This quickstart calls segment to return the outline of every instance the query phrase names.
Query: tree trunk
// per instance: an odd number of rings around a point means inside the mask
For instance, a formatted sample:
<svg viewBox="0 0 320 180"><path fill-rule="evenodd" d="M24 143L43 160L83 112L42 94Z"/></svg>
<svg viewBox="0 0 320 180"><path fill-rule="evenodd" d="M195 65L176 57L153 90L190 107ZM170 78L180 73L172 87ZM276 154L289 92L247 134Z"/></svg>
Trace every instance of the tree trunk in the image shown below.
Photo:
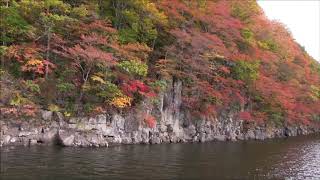
<svg viewBox="0 0 320 180"><path fill-rule="evenodd" d="M85 68L81 68L83 72L81 73L83 73L82 78L83 76L83 83L80 90L80 94L76 102L76 107L78 112L80 109L79 109L81 102L82 104L83 95L84 97L84 92L82 88L83 84L84 86L88 80L92 67L91 67L86 71L83 69Z"/></svg>
<svg viewBox="0 0 320 180"><path fill-rule="evenodd" d="M48 61L49 61L50 55L50 51L51 35L51 27L48 27L47 44L46 59ZM49 65L47 62L45 69L45 79L49 78L48 77Z"/></svg>
<svg viewBox="0 0 320 180"><path fill-rule="evenodd" d="M1 57L1 67L4 68L5 62L4 58L4 54L2 54ZM5 48L6 46L6 44L3 40L2 44ZM4 36L4 31L2 34L3 38Z"/></svg>
<svg viewBox="0 0 320 180"><path fill-rule="evenodd" d="M46 56L46 60L49 61L50 55L50 49L51 33L51 26L50 22L46 22L48 23L47 26L47 43ZM49 78L48 77L49 65L47 62L45 69L45 79ZM50 13L50 7L51 6L47 7L46 12L48 16Z"/></svg>

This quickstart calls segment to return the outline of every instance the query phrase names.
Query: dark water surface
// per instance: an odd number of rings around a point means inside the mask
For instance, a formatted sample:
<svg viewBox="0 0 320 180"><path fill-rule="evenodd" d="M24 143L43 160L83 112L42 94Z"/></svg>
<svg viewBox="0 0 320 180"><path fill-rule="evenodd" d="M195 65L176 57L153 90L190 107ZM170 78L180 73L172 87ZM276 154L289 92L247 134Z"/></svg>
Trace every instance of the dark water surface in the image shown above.
<svg viewBox="0 0 320 180"><path fill-rule="evenodd" d="M72 148L50 147L2 147L1 152L1 172L0 179L59 179L63 180L74 179L186 179L268 179L272 178L277 179L320 179L320 136L294 137L293 138L272 140L261 142L254 141L246 142L219 142L187 144L138 145L131 145L103 148Z"/></svg>

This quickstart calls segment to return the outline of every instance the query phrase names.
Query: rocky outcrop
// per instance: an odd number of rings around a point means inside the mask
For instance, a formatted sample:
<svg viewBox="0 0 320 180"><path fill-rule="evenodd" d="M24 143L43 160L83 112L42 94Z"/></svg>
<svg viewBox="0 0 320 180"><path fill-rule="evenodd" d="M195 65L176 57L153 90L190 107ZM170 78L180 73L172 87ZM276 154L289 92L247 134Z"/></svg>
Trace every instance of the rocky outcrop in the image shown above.
<svg viewBox="0 0 320 180"><path fill-rule="evenodd" d="M105 147L115 144L154 144L167 143L190 142L223 141L252 140L263 140L271 138L302 135L319 132L319 129L303 126L277 128L264 126L258 126L248 127L243 121L235 119L231 116L227 116L219 118L209 117L198 119L193 119L188 113L181 110L181 82L175 82L167 93L160 95L160 104L155 108L144 102L142 108L145 113L151 113L157 117L158 121L154 128L149 127L140 119L139 112L134 112L123 115L115 113L113 114L103 114L92 117L75 117L68 119L64 118L61 113L55 113L43 110L41 118L24 120L1 120L0 145L20 145L51 144L59 144L65 146L98 147Z"/></svg>

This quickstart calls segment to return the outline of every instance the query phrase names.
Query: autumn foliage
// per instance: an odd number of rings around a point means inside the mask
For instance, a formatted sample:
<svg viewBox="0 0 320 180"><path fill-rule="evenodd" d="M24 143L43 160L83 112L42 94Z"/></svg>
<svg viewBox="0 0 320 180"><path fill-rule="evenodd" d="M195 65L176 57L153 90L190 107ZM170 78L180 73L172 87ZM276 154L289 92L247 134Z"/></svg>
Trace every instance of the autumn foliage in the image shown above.
<svg viewBox="0 0 320 180"><path fill-rule="evenodd" d="M31 105L47 109L51 103L67 114L114 111L124 111L137 108L146 101L156 102L159 97L172 82L182 81L182 108L196 117L229 114L239 119L246 121L278 125L293 124L314 124L320 122L320 64L311 57L307 53L293 38L284 25L278 22L268 20L255 0L248 0L244 3L238 0L216 0L212 1L200 0L189 1L177 0L164 0L160 1L148 0L65 1L55 0L37 1L26 0L22 1L10 1L0 4L7 16L0 18L3 22L0 52L2 56L1 71L9 81L15 82L15 86L3 82L7 90L1 98L1 108L4 113L15 114L25 110L25 114L34 115ZM146 114L144 121L150 127L155 127L155 117ZM20 101L16 101L15 94L19 94ZM28 86L23 86L27 82Z"/></svg>
<svg viewBox="0 0 320 180"><path fill-rule="evenodd" d="M149 128L155 128L156 124L156 120L155 117L149 114L145 114L144 117L144 121Z"/></svg>

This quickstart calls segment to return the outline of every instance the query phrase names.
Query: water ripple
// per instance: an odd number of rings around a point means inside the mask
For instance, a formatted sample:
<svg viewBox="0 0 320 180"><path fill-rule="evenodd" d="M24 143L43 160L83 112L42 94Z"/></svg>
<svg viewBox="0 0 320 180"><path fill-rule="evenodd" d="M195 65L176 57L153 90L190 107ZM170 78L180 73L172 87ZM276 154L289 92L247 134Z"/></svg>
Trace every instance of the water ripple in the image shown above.
<svg viewBox="0 0 320 180"><path fill-rule="evenodd" d="M224 143L184 144L144 145L132 145L97 149L83 148L36 147L6 147L1 149L1 179L103 179L217 179L268 179L272 178L279 179L320 179L320 137L313 136L274 140L262 142L249 141L249 142Z"/></svg>

